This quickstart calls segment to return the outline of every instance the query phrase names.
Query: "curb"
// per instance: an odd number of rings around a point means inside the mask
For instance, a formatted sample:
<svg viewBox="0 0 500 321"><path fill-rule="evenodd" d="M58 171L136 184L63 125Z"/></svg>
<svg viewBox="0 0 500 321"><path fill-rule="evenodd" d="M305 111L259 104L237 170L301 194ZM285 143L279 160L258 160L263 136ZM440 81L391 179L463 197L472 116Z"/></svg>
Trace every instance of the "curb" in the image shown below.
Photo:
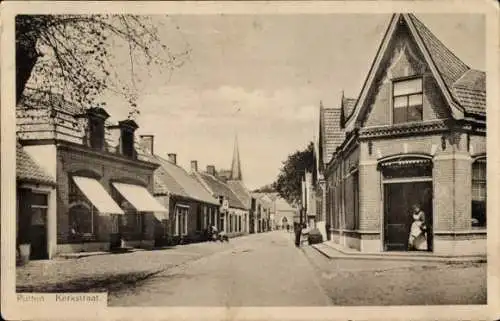
<svg viewBox="0 0 500 321"><path fill-rule="evenodd" d="M331 255L328 250L323 249L316 244L310 246L328 259L341 259L364 260L375 260L398 261L432 262L451 263L486 263L487 259L486 256L474 256L452 257L445 257L441 256L437 257L425 256L426 257L418 256L402 256L378 254L349 253L339 250L328 245L323 244L323 246L328 247L330 251L334 251L340 253L337 255Z"/></svg>

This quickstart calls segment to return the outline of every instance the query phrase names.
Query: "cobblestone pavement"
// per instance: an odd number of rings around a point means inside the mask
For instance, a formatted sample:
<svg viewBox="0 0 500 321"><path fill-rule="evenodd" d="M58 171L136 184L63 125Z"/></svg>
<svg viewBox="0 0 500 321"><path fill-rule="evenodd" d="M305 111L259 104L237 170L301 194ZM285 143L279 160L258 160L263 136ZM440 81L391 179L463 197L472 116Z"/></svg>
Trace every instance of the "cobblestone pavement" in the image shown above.
<svg viewBox="0 0 500 321"><path fill-rule="evenodd" d="M446 305L469 304L486 304L487 280L487 268L486 263L453 263L408 261L373 260L351 259L329 259L325 257L312 247L306 247L302 249L320 277L320 282L334 305Z"/></svg>
<svg viewBox="0 0 500 321"><path fill-rule="evenodd" d="M254 235L238 241L241 243L232 250L223 252L191 262L184 266L171 269L153 276L136 288L131 288L112 294L109 298L109 304L123 306L135 305L148 306L302 306L325 306L330 305L330 301L323 290L316 281L313 268L301 251L293 246L285 232L281 231Z"/></svg>
<svg viewBox="0 0 500 321"><path fill-rule="evenodd" d="M395 305L486 304L486 263L456 263L347 259L328 259L308 245L298 249L293 245L293 235L282 231L267 233L250 235L231 239L229 243L200 243L153 251L142 251L124 254L112 254L74 259L30 262L27 266L17 269L17 291L36 292L65 292L108 291L109 305L114 306L312 306L339 305Z"/></svg>
<svg viewBox="0 0 500 321"><path fill-rule="evenodd" d="M16 281L17 291L24 292L98 292L116 289L125 286L132 286L136 281L144 279L165 269L180 265L199 258L219 252L231 249L244 239L239 240L228 243L211 242L191 244L153 251L140 251L128 253L99 255L79 258L32 261L25 266L16 268Z"/></svg>

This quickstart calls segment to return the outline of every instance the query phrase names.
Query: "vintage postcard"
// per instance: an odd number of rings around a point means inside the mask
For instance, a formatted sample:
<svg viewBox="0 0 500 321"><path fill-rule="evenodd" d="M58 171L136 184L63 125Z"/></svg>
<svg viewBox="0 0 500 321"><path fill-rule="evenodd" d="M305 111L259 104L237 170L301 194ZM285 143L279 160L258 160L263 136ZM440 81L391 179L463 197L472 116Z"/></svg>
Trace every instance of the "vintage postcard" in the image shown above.
<svg viewBox="0 0 500 321"><path fill-rule="evenodd" d="M429 1L225 2L5 2L1 14L1 137L2 315L4 319L313 320L434 320L439 319L492 320L498 318L498 210L499 60L498 4L490 1Z"/></svg>

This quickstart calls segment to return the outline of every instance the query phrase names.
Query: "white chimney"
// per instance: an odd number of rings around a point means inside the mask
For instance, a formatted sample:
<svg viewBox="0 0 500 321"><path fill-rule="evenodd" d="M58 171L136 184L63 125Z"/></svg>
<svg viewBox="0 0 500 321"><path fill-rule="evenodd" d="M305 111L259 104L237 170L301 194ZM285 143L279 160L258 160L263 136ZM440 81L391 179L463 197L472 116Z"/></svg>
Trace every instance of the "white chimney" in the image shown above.
<svg viewBox="0 0 500 321"><path fill-rule="evenodd" d="M206 168L207 173L213 176L215 176L215 166L213 165L207 165L207 170Z"/></svg>
<svg viewBox="0 0 500 321"><path fill-rule="evenodd" d="M197 172L198 170L198 164L197 160L192 160L191 163L191 171L193 172Z"/></svg>
<svg viewBox="0 0 500 321"><path fill-rule="evenodd" d="M146 153L150 155L154 155L154 135L140 135L140 139L141 147L144 149Z"/></svg>
<svg viewBox="0 0 500 321"><path fill-rule="evenodd" d="M176 154L174 153L169 153L168 156L169 161L174 164L178 164L176 162Z"/></svg>

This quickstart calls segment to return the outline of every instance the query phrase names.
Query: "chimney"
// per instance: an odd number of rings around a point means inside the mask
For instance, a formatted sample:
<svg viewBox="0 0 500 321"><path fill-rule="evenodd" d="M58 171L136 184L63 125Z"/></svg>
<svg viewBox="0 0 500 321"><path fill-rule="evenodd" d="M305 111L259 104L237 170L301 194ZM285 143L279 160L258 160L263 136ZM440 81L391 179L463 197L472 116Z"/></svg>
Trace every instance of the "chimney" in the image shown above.
<svg viewBox="0 0 500 321"><path fill-rule="evenodd" d="M178 164L176 162L176 154L174 153L169 153L168 156L169 161L174 164Z"/></svg>
<svg viewBox="0 0 500 321"><path fill-rule="evenodd" d="M215 166L213 165L207 165L206 172L207 170L207 173L213 176L215 176Z"/></svg>
<svg viewBox="0 0 500 321"><path fill-rule="evenodd" d="M154 135L140 135L140 140L141 146L145 151L148 155L154 155Z"/></svg>
<svg viewBox="0 0 500 321"><path fill-rule="evenodd" d="M192 160L191 163L191 171L193 172L197 172L198 170L198 164L197 160Z"/></svg>

